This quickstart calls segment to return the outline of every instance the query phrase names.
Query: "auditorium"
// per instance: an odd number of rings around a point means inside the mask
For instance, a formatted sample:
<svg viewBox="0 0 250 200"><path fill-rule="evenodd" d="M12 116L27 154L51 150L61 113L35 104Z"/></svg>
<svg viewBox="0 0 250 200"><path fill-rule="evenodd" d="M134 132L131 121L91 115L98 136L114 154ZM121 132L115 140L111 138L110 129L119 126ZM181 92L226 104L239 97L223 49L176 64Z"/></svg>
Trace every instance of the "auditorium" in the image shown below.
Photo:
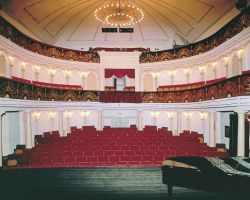
<svg viewBox="0 0 250 200"><path fill-rule="evenodd" d="M155 200L210 200L249 199L250 195L250 63L250 0L244 0L0 0L0 199L7 200Z"/></svg>

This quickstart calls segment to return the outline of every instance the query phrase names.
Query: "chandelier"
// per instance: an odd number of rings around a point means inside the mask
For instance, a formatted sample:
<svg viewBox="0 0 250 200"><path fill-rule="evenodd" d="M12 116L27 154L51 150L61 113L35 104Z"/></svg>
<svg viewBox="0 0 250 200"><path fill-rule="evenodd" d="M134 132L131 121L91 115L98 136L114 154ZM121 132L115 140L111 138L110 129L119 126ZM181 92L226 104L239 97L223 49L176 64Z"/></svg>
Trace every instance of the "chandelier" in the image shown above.
<svg viewBox="0 0 250 200"><path fill-rule="evenodd" d="M140 22L144 19L144 14L142 10L134 5L128 4L121 4L119 0L119 3L114 4L110 4L100 7L99 8L95 10L95 18L102 23L110 26L114 26L118 27L125 26L129 26L134 25Z"/></svg>

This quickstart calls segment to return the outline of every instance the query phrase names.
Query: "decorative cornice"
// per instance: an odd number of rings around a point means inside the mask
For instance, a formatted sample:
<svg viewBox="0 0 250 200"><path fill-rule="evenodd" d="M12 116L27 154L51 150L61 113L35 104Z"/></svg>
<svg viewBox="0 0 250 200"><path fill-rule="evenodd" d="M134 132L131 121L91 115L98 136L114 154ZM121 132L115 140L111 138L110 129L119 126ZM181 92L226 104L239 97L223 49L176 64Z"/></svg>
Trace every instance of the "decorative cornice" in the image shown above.
<svg viewBox="0 0 250 200"><path fill-rule="evenodd" d="M73 110L78 110L82 108L89 110L108 110L112 109L117 110L117 109L122 110L139 110L141 111L146 110L150 111L151 110L156 110L160 111L171 110L177 111L190 110L196 110L198 111L203 110L224 111L232 111L241 110L245 111L249 110L250 104L250 96L241 96L237 97L233 97L225 99L221 99L205 101L201 102L179 103L168 103L164 104L160 103L144 103L140 104L136 103L123 103L125 104L109 103L110 104L95 102L68 102L60 101L56 102L50 101L23 100L18 99L0 98L1 106L3 110L9 110L10 108L13 110L23 110L27 109L40 110L45 110L52 109L61 110L61 108Z"/></svg>

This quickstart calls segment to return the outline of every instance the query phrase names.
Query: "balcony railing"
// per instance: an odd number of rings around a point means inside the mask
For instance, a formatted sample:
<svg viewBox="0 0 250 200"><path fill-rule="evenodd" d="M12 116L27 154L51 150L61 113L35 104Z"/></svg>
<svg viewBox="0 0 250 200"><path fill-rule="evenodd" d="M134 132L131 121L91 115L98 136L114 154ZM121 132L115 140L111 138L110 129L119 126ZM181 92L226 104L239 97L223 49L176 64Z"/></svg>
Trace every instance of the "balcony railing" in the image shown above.
<svg viewBox="0 0 250 200"><path fill-rule="evenodd" d="M23 82L3 77L0 77L0 97L12 98L19 99L40 100L51 101L88 101L92 102L115 103L175 103L194 102L231 97L240 96L245 96L250 94L250 74L246 72L243 75L237 76L217 82L213 83L208 83L200 87L193 89L171 91L145 92L120 92L98 91L90 91L75 89L68 89L70 90L39 86L35 84Z"/></svg>

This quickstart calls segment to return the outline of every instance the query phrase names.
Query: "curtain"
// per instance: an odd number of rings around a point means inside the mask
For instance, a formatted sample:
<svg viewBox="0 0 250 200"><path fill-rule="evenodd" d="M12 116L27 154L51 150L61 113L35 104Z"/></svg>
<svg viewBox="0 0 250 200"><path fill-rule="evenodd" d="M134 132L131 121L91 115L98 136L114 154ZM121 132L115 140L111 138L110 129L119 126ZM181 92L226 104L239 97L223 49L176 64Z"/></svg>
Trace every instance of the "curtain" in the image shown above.
<svg viewBox="0 0 250 200"><path fill-rule="evenodd" d="M117 77L117 78L121 78L127 75L130 78L135 78L135 70L133 69L105 69L105 78L111 78L113 75Z"/></svg>

